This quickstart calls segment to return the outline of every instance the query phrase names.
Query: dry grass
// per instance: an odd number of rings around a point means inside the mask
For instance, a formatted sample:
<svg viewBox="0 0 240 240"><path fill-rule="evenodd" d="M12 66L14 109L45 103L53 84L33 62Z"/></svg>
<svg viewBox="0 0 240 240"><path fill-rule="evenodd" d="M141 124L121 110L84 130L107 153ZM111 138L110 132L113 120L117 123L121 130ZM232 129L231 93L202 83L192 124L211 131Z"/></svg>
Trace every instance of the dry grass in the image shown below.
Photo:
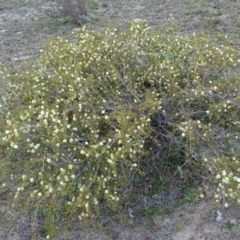
<svg viewBox="0 0 240 240"><path fill-rule="evenodd" d="M89 15L89 11L87 5L88 0L57 0L57 3L61 6L60 10L62 14L69 17L75 22L81 24L88 22L90 20Z"/></svg>

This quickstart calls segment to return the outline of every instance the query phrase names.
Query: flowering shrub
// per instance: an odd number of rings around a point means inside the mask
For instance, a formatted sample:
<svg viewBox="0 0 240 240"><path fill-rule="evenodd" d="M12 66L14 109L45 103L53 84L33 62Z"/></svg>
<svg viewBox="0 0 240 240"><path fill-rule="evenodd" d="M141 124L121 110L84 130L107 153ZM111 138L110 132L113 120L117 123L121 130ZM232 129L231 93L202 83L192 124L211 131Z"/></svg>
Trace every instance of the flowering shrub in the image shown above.
<svg viewBox="0 0 240 240"><path fill-rule="evenodd" d="M239 162L240 84L239 77L235 73L240 64L238 53L229 45L219 45L203 35L179 36L170 33L166 36L160 36L152 32L146 24L133 23L126 31L119 33L115 30L107 30L104 34L82 29L74 30L71 41L58 38L49 42L38 62L33 65L27 64L21 71L11 72L2 68L1 77L5 83L5 92L1 94L0 111L1 138L0 143L2 159L1 166L4 171L1 181L4 189L9 188L14 194L14 201L35 208L47 207L50 215L62 208L64 216L77 213L80 220L100 214L104 204L118 212L127 200L135 186L145 176L150 175L153 169L160 161L166 161L178 153L177 166L190 161L207 166L215 175L219 186L216 200L222 202L225 198L239 202L240 171Z"/></svg>

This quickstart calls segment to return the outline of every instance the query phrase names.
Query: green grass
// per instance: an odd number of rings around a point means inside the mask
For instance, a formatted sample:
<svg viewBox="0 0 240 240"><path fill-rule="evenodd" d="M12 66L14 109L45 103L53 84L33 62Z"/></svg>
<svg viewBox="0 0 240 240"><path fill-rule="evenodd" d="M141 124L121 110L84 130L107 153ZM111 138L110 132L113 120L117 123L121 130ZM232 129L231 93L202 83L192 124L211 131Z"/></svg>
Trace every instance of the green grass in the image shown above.
<svg viewBox="0 0 240 240"><path fill-rule="evenodd" d="M97 0L90 0L89 6L90 4L91 9L96 10L100 9L99 8L99 1Z"/></svg>
<svg viewBox="0 0 240 240"><path fill-rule="evenodd" d="M69 18L67 17L62 17L60 20L60 21L62 25L66 25L69 21Z"/></svg>
<svg viewBox="0 0 240 240"><path fill-rule="evenodd" d="M105 3L102 3L102 7L107 8L108 7L108 3L107 2L103 2Z"/></svg>
<svg viewBox="0 0 240 240"><path fill-rule="evenodd" d="M100 18L99 20L99 17L96 16L92 18L91 21L93 23L99 22Z"/></svg>
<svg viewBox="0 0 240 240"><path fill-rule="evenodd" d="M229 230L233 230L232 229L235 225L233 223L229 222L227 222L226 226Z"/></svg>

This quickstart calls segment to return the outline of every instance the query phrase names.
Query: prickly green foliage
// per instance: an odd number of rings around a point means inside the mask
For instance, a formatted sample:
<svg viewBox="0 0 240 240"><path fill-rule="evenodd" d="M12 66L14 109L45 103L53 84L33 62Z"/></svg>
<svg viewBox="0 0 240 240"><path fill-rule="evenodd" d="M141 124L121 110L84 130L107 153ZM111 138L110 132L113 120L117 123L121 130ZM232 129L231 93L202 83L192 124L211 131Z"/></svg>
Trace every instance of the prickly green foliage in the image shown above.
<svg viewBox="0 0 240 240"><path fill-rule="evenodd" d="M80 220L100 212L104 202L112 209L118 211L124 204L134 187L134 183L149 175L157 164L179 154L179 166L184 158L187 162L205 158L204 164L221 179L227 170L228 180L220 183L220 195L238 200L236 189L239 188L238 180L239 150L240 87L239 78L235 74L239 65L239 57L236 51L229 46L218 46L203 35L179 36L172 34L161 36L152 33L148 26L134 23L129 29L121 33L109 30L102 34L85 30L77 30L73 32L71 42L58 37L49 43L36 65L26 67L27 71L8 74L3 69L1 78L6 82L6 90L1 99L1 151L4 158L1 163L5 171L3 178L3 188L10 188L14 193L14 200L32 207L46 207L52 210L64 209L65 216L75 213L79 215ZM230 143L234 153L224 146L224 138ZM231 181L231 194L226 196L226 188Z"/></svg>

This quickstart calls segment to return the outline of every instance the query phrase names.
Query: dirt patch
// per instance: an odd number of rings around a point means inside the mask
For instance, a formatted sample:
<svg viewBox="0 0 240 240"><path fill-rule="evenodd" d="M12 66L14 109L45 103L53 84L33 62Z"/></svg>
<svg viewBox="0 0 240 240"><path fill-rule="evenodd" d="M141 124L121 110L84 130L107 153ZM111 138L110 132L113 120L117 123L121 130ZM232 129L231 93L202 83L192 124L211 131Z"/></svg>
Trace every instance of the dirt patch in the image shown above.
<svg viewBox="0 0 240 240"><path fill-rule="evenodd" d="M215 203L213 200L213 195L214 189L210 189L205 198L199 202L194 204L185 203L184 205L175 208L173 212L167 215L161 216L157 215L152 217L149 223L137 221L134 225L130 225L131 218L122 223L118 224L113 222L109 223L109 226L100 226L84 231L81 228L78 223L72 225L71 229L65 230L63 232L59 231L59 235L53 239L69 240L80 239L118 240L156 240L160 239L169 240L221 240L231 239L235 240L239 239L240 209L234 205L228 210L224 211L218 210ZM17 240L34 239L32 229L34 222L26 222L23 218L19 218L15 226L10 218L9 221L7 232L0 228L1 240ZM222 214L222 218L217 220L218 214Z"/></svg>
<svg viewBox="0 0 240 240"><path fill-rule="evenodd" d="M92 233L87 235L83 235L83 232L79 230L74 232L71 238L65 238L68 239L89 239L93 239L112 240L116 239L133 240L156 240L160 239L169 240L204 240L208 239L214 240L239 239L240 209L236 206L227 211L217 209L213 194L214 190L212 187L206 195L206 198L197 203L193 204L187 203L179 207L176 207L170 214L161 216L159 215L153 216L149 222L139 222L135 225L131 226L124 224L115 225L113 224L111 228L107 227L108 231L99 235L99 233ZM218 213L222 214L222 220L217 219ZM229 223L233 223L232 225L228 225ZM73 235L78 234L80 235Z"/></svg>
<svg viewBox="0 0 240 240"><path fill-rule="evenodd" d="M240 47L240 22L239 18L240 10L240 1L209 1L185 0L181 1L175 0L125 0L121 1L115 0L89 0L92 18L87 27L101 32L107 27L112 27L120 29L126 28L130 21L138 21L147 20L152 28L157 31L162 31L169 26L176 27L178 34L188 34L193 32L204 31L211 36L213 32L228 35L231 42L238 48ZM167 215L155 215L146 221L137 219L136 209L132 208L132 216L119 224L107 222L104 226L99 224L98 228L92 229L87 233L82 230L77 223L66 232L59 231L59 236L55 239L102 239L147 240L162 239L166 240L231 239L239 239L240 233L240 210L236 205L227 210L217 209L213 194L215 188L211 188L204 199L197 203L184 205L180 207L176 207ZM22 62L37 57L46 40L57 36L66 37L73 29L81 26L70 23L72 22L63 23L62 18L58 11L58 7L55 1L39 0L0 0L0 61L11 67L15 67ZM0 240L17 240L34 239L32 230L35 226L41 226L41 222L36 223L31 219L26 219L22 213L14 217L10 207L5 207L5 199L1 196L0 202L2 206L0 210ZM171 193L163 197L166 202L154 202L156 206L166 207L167 202L171 201ZM175 201L180 197L181 193L172 197ZM145 199L148 203L152 203L154 199Z"/></svg>

